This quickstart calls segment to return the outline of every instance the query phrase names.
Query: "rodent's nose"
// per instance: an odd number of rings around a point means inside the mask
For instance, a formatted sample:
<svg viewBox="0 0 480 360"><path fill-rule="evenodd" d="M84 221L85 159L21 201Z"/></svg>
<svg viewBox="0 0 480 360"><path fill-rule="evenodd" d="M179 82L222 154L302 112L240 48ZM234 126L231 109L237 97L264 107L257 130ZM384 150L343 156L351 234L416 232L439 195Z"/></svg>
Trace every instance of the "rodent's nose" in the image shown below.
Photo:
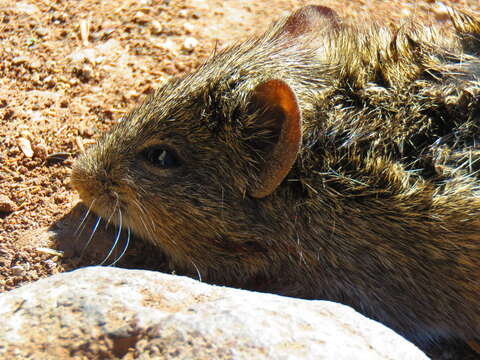
<svg viewBox="0 0 480 360"><path fill-rule="evenodd" d="M82 199L87 202L106 194L111 194L113 190L118 184L112 179L111 172L104 168L99 170L97 166L94 166L90 163L85 164L80 158L73 168L71 178L71 185L79 194Z"/></svg>

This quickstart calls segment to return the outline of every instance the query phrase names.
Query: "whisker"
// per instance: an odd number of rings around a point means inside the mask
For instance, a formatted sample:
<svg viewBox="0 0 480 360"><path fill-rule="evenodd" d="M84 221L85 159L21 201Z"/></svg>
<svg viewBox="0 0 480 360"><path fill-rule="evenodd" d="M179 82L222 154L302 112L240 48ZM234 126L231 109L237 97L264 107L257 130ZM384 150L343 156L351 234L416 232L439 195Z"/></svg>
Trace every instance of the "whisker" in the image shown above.
<svg viewBox="0 0 480 360"><path fill-rule="evenodd" d="M123 220L122 214L120 209L118 209L119 219L119 224L118 229L114 243L111 248L105 259L98 265L103 266L107 260L111 255L113 251L116 247L118 243L122 230L122 218Z"/></svg>
<svg viewBox="0 0 480 360"><path fill-rule="evenodd" d="M200 282L202 282L202 277L200 272L198 268L194 262L192 261L194 260L190 260L193 265L195 268L197 272L198 276Z"/></svg>
<svg viewBox="0 0 480 360"><path fill-rule="evenodd" d="M116 211L118 205L119 199L118 194L115 193L116 199L115 206L114 204L113 210L110 216L107 220L105 228L108 226L112 218Z"/></svg>
<svg viewBox="0 0 480 360"><path fill-rule="evenodd" d="M149 216L147 216L146 208L144 204L142 204L137 200L139 199L134 199L134 204L142 215L144 215L138 217L140 220L145 230L148 234L153 235L155 234L155 224L153 218ZM173 238L172 241L175 245L176 243L174 239ZM146 221L146 219L150 219L150 222Z"/></svg>
<svg viewBox="0 0 480 360"><path fill-rule="evenodd" d="M90 213L94 203L95 203L96 199L94 199L91 203L82 219L75 232L74 231L74 236L79 237L83 231L86 225L85 221ZM83 228L82 226L83 224Z"/></svg>
<svg viewBox="0 0 480 360"><path fill-rule="evenodd" d="M130 229L130 227L127 227L127 238L126 243L122 252L116 260L115 258L115 261L108 266L113 266L123 257L127 250L129 246L130 238L131 234Z"/></svg>
<svg viewBox="0 0 480 360"><path fill-rule="evenodd" d="M141 215L146 216L146 214L145 210L140 203L136 200L134 202L136 206L141 214ZM139 216L140 220L141 221L143 226L148 233L150 231L142 216ZM150 229L153 230L153 228Z"/></svg>
<svg viewBox="0 0 480 360"><path fill-rule="evenodd" d="M91 234L88 240L84 246L83 247L80 255L80 259L83 258L84 254L92 239L101 221L101 217L99 216L97 217L97 221L95 224Z"/></svg>

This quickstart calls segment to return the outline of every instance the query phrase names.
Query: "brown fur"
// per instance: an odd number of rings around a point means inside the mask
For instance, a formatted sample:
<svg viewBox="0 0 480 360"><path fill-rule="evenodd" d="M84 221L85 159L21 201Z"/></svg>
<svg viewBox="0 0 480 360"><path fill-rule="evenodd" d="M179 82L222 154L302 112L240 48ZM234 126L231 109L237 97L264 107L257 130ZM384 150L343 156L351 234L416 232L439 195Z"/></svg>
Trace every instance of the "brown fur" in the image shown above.
<svg viewBox="0 0 480 360"><path fill-rule="evenodd" d="M204 280L310 299L326 299L348 304L368 316L381 321L420 345L441 340L480 338L480 148L478 144L479 125L480 23L464 13L451 13L455 30L449 33L411 23L392 30L375 24L364 28L343 23L330 9L309 7L275 24L263 36L240 43L216 55L194 73L165 85L112 129L76 163L71 179L86 203L99 215L117 222L121 215L124 225L162 249L177 268L199 272ZM268 95L257 100L258 87L277 78L296 94L285 101L301 110L302 141L289 173L268 196L251 197L251 189L264 182L260 175L268 163L275 172L278 159L269 155L275 144L281 143L277 121L286 115ZM177 153L182 165L172 169L157 169L140 158L143 148L164 143Z"/></svg>

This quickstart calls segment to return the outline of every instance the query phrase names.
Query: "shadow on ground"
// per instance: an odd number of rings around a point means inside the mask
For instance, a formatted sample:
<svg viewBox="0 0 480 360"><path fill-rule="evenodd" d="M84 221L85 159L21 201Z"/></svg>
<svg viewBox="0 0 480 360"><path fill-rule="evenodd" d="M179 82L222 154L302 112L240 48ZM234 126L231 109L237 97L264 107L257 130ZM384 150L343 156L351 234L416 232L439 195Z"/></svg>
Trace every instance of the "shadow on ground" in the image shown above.
<svg viewBox="0 0 480 360"><path fill-rule="evenodd" d="M48 232L51 242L51 247L63 253L62 264L67 270L93 265L114 266L132 269L140 269L167 272L171 272L164 255L160 250L138 238L132 233L127 249L125 249L128 236L125 230L118 233L118 228L108 224L103 219L97 223L98 217L93 214L87 214L87 209L83 204L79 203L68 213L49 227ZM114 244L118 237L116 247Z"/></svg>

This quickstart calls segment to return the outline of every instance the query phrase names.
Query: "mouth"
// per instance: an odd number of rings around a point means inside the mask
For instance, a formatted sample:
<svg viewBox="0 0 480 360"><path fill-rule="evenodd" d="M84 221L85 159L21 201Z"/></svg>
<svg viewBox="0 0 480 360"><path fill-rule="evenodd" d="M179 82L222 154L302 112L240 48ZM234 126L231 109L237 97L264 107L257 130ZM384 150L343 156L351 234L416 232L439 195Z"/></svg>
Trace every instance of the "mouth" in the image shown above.
<svg viewBox="0 0 480 360"><path fill-rule="evenodd" d="M121 224L125 225L126 210L119 199L109 195L110 194L103 194L86 203L82 197L82 201L91 209L91 211L109 223L116 225L121 225Z"/></svg>
<svg viewBox="0 0 480 360"><path fill-rule="evenodd" d="M112 192L101 188L101 186L85 177L83 178L71 175L71 185L74 190L76 190L79 195L81 200L87 208L95 213L102 218L107 219L113 215L117 210L120 204L119 198L118 194Z"/></svg>
<svg viewBox="0 0 480 360"><path fill-rule="evenodd" d="M78 193L83 204L87 207L89 211L94 213L105 220L117 225L119 214L123 210L121 202L117 194L113 194L109 192L103 192L92 190L83 186L79 186L72 182L73 187Z"/></svg>

